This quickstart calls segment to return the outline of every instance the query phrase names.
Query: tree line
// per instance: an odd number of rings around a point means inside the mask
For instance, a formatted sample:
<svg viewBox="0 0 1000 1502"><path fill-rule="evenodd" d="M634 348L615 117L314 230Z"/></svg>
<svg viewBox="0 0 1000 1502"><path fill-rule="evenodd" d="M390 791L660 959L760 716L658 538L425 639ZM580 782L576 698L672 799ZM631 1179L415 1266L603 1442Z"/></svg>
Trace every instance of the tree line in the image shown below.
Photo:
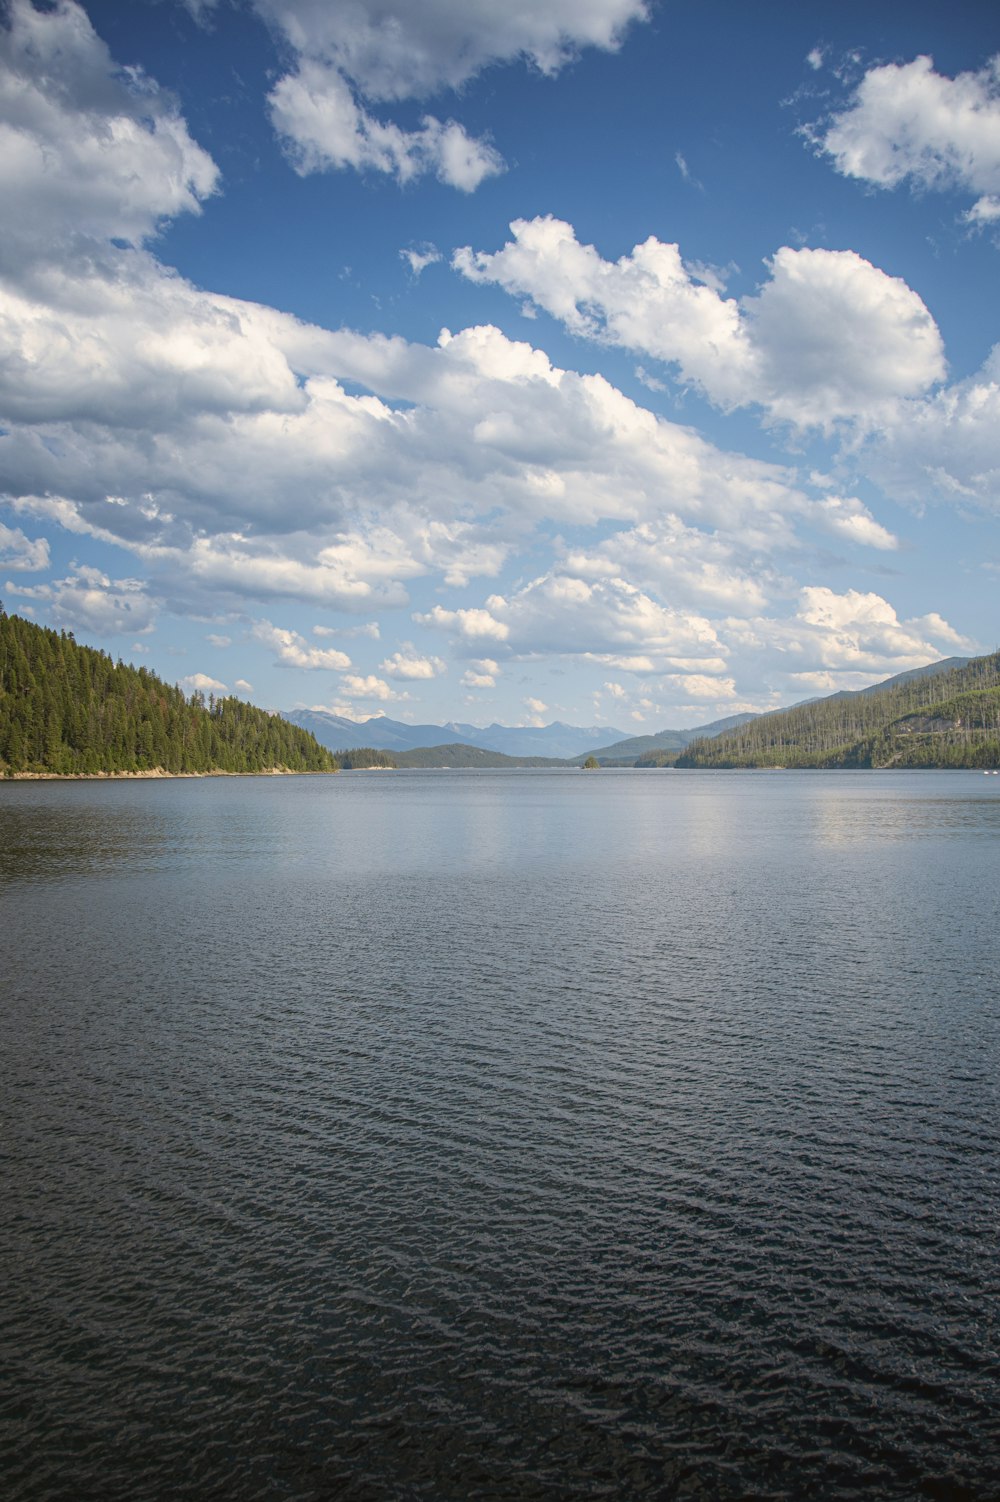
<svg viewBox="0 0 1000 1502"><path fill-rule="evenodd" d="M54 631L5 612L0 604L0 773L98 774L160 770L171 773L294 771L336 772L337 760L308 732L237 698L185 694L145 668L115 662L108 654L77 643L72 633Z"/></svg>
<svg viewBox="0 0 1000 1502"><path fill-rule="evenodd" d="M333 754L339 766L345 770L351 770L377 768L386 769L396 769L398 764L392 755L386 751L369 747L336 750Z"/></svg>
<svg viewBox="0 0 1000 1502"><path fill-rule="evenodd" d="M717 738L692 742L676 760L677 767L991 767L1000 766L1000 651L934 675L919 676L871 690L842 694L761 716Z"/></svg>

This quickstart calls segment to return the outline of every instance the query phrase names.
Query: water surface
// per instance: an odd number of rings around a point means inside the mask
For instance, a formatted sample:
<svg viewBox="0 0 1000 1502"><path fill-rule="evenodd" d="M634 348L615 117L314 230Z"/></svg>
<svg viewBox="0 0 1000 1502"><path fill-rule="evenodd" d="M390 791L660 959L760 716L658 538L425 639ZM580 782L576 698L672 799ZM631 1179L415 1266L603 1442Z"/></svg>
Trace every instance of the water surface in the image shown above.
<svg viewBox="0 0 1000 1502"><path fill-rule="evenodd" d="M976 773L403 773L279 779L0 785L0 935L6 1364L1 1472L11 1499L301 1498L997 1498L1000 1452L997 1310L1000 781Z"/></svg>

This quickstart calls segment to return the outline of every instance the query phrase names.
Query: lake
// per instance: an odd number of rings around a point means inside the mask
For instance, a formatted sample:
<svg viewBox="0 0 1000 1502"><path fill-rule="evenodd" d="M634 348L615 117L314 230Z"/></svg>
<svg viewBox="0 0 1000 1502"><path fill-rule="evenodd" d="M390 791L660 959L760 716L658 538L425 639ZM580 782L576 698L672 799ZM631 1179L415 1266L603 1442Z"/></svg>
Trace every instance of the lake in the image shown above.
<svg viewBox="0 0 1000 1502"><path fill-rule="evenodd" d="M973 773L524 772L356 773L325 777L0 784L1 1106L5 1146L2 1490L16 1502L163 1499L789 1499L995 1499L1000 1493L997 1240L1000 1137L1000 779Z"/></svg>

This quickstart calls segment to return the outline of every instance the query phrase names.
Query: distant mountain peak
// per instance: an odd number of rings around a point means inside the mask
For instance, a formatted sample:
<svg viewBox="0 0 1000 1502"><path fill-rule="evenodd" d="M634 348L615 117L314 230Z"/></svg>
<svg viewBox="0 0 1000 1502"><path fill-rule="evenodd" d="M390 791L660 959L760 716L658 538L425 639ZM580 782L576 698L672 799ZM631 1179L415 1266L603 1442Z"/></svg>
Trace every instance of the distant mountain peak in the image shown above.
<svg viewBox="0 0 1000 1502"><path fill-rule="evenodd" d="M383 715L362 723L323 711L300 709L284 712L284 718L312 732L320 743L332 750L352 750L364 747L399 752L459 743L512 756L531 756L567 760L587 751L595 742L621 739L624 733L612 726L578 727L557 720L546 726L508 726L495 722L486 727L451 721L441 724L408 724Z"/></svg>

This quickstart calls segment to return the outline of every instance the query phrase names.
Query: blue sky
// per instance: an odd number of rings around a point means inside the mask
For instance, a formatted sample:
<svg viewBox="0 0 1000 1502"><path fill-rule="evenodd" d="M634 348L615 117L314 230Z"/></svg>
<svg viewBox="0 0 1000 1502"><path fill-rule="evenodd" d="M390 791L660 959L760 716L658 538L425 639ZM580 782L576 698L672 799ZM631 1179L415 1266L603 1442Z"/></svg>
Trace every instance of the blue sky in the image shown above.
<svg viewBox="0 0 1000 1502"><path fill-rule="evenodd" d="M417 721L604 724L640 733L858 686L935 658L996 648L1000 566L1000 10L983 4L676 4L666 0L352 0L111 0L38 6L11 0L0 38L0 587L5 606L193 687L236 692L270 708L314 707Z"/></svg>

